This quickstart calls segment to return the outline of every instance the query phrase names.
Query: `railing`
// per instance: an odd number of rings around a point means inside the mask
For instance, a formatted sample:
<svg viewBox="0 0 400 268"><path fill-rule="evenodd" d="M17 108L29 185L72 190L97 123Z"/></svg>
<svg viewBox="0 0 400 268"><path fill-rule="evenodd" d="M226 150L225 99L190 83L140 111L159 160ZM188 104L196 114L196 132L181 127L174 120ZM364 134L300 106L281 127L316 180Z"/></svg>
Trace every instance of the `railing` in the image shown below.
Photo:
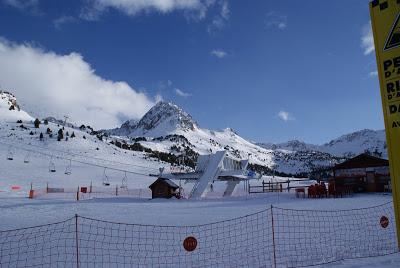
<svg viewBox="0 0 400 268"><path fill-rule="evenodd" d="M116 186L102 186L104 187L94 186L91 185L87 187L65 188L55 187L37 188L30 190L29 195L30 198L52 198L56 197L59 198L81 200L93 198L120 197L143 198L151 198L151 192L149 188L132 188Z"/></svg>
<svg viewBox="0 0 400 268"><path fill-rule="evenodd" d="M272 192L281 192L286 191L290 192L291 189L294 189L308 187L307 185L294 185L293 187L293 183L315 183L315 181L313 180L304 180L294 179L292 180L273 182L267 182L263 181L262 180L261 185L250 185L248 186L249 194L265 193Z"/></svg>

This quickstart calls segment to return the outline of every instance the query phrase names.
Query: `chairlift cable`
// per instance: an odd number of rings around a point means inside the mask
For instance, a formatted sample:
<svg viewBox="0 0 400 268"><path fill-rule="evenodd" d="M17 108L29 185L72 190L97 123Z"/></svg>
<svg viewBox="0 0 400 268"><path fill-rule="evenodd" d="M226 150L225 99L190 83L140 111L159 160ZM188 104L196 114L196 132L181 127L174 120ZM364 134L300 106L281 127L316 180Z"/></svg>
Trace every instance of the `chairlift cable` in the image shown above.
<svg viewBox="0 0 400 268"><path fill-rule="evenodd" d="M111 163L121 164L122 165L133 166L151 170L153 170L156 168L147 167L149 166L144 166L136 164L127 163L111 160L96 157L92 157L77 153L74 153L66 151L54 149L51 151L58 152L73 156L78 156L92 159L97 160L103 161ZM42 147L37 145L31 144L26 144L24 145L38 148L43 149ZM12 146L11 145L3 142L0 142L0 143L8 145Z"/></svg>
<svg viewBox="0 0 400 268"><path fill-rule="evenodd" d="M128 170L111 167L103 165L96 164L70 158L59 156L54 156L51 154L46 153L35 150L24 148L17 146L13 145L14 147L19 149L25 151L31 152L43 155L49 157L53 157L59 159L69 160L73 162L91 166L102 168L105 168L116 171L126 172L130 174L141 175L145 176L149 176L151 175L147 173L147 174ZM9 145L9 144L2 142L0 142L0 144L2 144Z"/></svg>

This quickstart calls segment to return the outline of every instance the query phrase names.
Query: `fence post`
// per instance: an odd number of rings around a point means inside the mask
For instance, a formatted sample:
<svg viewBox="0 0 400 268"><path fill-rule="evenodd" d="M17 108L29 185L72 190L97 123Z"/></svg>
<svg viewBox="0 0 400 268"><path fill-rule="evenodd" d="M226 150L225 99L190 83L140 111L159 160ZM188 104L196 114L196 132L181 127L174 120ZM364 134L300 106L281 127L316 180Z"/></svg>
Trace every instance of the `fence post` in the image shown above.
<svg viewBox="0 0 400 268"><path fill-rule="evenodd" d="M273 260L274 266L272 267L276 268L276 254L275 237L275 232L274 219L273 210L273 206L271 203L271 220L272 234L272 238L273 254Z"/></svg>
<svg viewBox="0 0 400 268"><path fill-rule="evenodd" d="M76 247L76 267L79 268L79 242L78 238L79 240L78 229L78 214L75 214L75 231Z"/></svg>
<svg viewBox="0 0 400 268"><path fill-rule="evenodd" d="M35 198L34 197L33 183L31 181L30 187L29 196L27 196L31 199Z"/></svg>

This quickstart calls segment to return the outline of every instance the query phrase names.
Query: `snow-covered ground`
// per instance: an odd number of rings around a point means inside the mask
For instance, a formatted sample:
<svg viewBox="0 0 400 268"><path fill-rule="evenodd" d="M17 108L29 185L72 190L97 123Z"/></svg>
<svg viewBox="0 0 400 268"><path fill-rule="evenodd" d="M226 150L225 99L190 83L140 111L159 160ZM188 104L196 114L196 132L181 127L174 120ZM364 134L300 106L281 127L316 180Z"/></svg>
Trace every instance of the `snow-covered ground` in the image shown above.
<svg viewBox="0 0 400 268"><path fill-rule="evenodd" d="M297 199L293 193L277 193L259 194L239 197L196 200L176 200L127 198L123 197L94 198L89 200L82 200L78 202L74 200L55 198L45 198L29 199L25 197L12 197L5 193L0 194L1 203L0 208L2 212L1 230L26 227L59 221L77 214L94 218L127 223L166 225L190 225L205 224L239 217L267 209L272 205L282 208L317 210L330 210L355 209L375 206L392 201L391 195L356 195L352 197L333 199Z"/></svg>

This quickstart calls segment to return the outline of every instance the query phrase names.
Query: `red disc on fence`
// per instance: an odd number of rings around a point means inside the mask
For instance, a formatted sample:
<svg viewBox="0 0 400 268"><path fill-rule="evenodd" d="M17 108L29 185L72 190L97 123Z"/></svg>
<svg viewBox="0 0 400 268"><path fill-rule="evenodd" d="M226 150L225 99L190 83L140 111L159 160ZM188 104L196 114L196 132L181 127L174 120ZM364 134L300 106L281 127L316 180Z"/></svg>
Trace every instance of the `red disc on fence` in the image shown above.
<svg viewBox="0 0 400 268"><path fill-rule="evenodd" d="M389 220L386 216L382 216L380 219L380 224L382 228L387 228L389 224Z"/></svg>
<svg viewBox="0 0 400 268"><path fill-rule="evenodd" d="M183 242L183 246L186 251L190 252L195 250L197 246L197 239L195 237L191 236L186 238L185 239Z"/></svg>

